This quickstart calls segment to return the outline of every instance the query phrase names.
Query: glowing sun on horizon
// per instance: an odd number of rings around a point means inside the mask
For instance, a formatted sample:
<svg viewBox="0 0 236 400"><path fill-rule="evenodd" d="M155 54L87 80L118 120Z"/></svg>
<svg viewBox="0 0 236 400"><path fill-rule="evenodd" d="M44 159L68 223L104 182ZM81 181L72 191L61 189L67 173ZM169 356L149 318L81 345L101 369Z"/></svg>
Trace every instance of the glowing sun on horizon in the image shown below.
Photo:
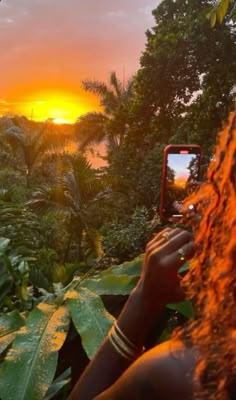
<svg viewBox="0 0 236 400"><path fill-rule="evenodd" d="M70 123L74 123L79 116L87 112L88 112L88 107L80 101L79 97L75 95L62 92L48 91L43 92L35 93L22 101L20 108L20 112L26 116L31 118L37 121L41 121L49 119L53 119L54 122L58 124Z"/></svg>
<svg viewBox="0 0 236 400"><path fill-rule="evenodd" d="M175 181L175 185L179 187L180 188L185 188L187 179L186 177L178 177Z"/></svg>

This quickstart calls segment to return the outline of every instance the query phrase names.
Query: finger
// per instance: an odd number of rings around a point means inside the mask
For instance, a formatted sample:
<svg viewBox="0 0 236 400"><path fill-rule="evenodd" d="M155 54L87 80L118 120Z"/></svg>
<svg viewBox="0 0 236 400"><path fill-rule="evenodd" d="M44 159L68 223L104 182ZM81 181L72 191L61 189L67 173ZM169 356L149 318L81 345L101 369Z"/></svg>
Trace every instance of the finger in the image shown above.
<svg viewBox="0 0 236 400"><path fill-rule="evenodd" d="M148 247L152 247L155 244L159 242L164 240L166 242L178 234L183 230L179 228L171 229L173 228L167 228L155 237L152 241L148 243Z"/></svg>
<svg viewBox="0 0 236 400"><path fill-rule="evenodd" d="M185 260L190 260L194 255L194 241L190 241L184 245L179 249L175 252L174 251L173 255L180 258L183 263L183 264L187 261Z"/></svg>
<svg viewBox="0 0 236 400"><path fill-rule="evenodd" d="M191 241L182 246L171 254L167 255L165 258L164 263L165 263L167 267L173 267L175 271L179 271L178 270L185 262L193 257L194 253L194 243L195 242ZM182 249L183 254L180 254L178 250Z"/></svg>
<svg viewBox="0 0 236 400"><path fill-rule="evenodd" d="M156 234L152 240L148 242L147 247L151 246L152 244L157 242L159 240L163 238L166 233L168 234L173 230L169 227L166 228L157 234Z"/></svg>
<svg viewBox="0 0 236 400"><path fill-rule="evenodd" d="M189 242L193 242L193 238L194 238L193 234L185 230L181 230L181 232L180 232L168 241L165 245L161 247L160 252L165 252L166 254L170 254L176 251L182 247L187 243Z"/></svg>
<svg viewBox="0 0 236 400"><path fill-rule="evenodd" d="M166 243L167 242L174 237L180 233L181 233L182 229L180 228L176 228L172 229L169 233L168 231L167 236L163 237L166 239Z"/></svg>
<svg viewBox="0 0 236 400"><path fill-rule="evenodd" d="M169 236L172 230L171 228L166 228L155 236L151 241L147 243L146 248L146 255L148 251L149 252L152 247L157 245L157 244L161 245L162 244L166 241L165 235Z"/></svg>
<svg viewBox="0 0 236 400"><path fill-rule="evenodd" d="M149 255L160 248L162 248L167 245L168 242L183 231L183 230L179 228L174 228L176 229L172 229L166 232L162 232L162 236L161 236L155 239L157 240L152 240L148 246L146 250L146 255ZM165 237L165 234L167 234L167 237ZM168 240L167 238L168 236Z"/></svg>

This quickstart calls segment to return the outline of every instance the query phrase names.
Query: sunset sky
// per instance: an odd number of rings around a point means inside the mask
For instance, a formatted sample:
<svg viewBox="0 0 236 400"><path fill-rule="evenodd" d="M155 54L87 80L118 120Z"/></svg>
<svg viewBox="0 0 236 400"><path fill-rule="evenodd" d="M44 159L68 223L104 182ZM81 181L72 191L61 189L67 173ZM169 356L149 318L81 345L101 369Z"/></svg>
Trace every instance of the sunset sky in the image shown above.
<svg viewBox="0 0 236 400"><path fill-rule="evenodd" d="M57 122L73 122L77 116L99 108L99 103L95 97L84 92L81 88L81 80L87 78L108 81L110 71L116 71L119 78L123 79L124 70L126 79L137 70L141 53L144 49L146 40L144 32L155 24L151 11L158 4L159 0L15 0L0 0L0 49L1 53L0 66L0 115L8 113L20 113L37 120L43 120L49 118L55 118Z"/></svg>
<svg viewBox="0 0 236 400"><path fill-rule="evenodd" d="M185 187L186 183L187 180L189 176L189 172L188 168L191 161L191 160L196 157L192 154L169 154L168 157L168 167L172 169L175 173L175 184L181 187Z"/></svg>

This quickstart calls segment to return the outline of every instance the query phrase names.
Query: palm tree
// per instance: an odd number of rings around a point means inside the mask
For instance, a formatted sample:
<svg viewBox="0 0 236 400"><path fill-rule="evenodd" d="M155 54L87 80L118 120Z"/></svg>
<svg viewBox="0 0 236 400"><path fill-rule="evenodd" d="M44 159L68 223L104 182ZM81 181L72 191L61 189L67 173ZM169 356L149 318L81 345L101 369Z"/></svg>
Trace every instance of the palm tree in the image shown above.
<svg viewBox="0 0 236 400"><path fill-rule="evenodd" d="M41 244L41 230L39 222L36 216L27 209L21 205L17 204L13 201L12 193L11 189L0 189L0 237L8 238L11 242L12 254L18 251L23 256L35 256L36 249L40 248Z"/></svg>
<svg viewBox="0 0 236 400"><path fill-rule="evenodd" d="M53 186L43 186L33 193L33 199L28 203L35 211L43 213L50 212L61 215L67 222L68 228L70 233L64 256L64 263L68 258L73 240L76 240L77 254L78 262L84 259L82 242L86 241L92 243L95 250L97 244L96 240L97 236L95 232L97 216L100 211L99 206L111 191L111 185L96 174L95 170L92 169L90 164L84 156L80 154L64 154L62 164L64 161L64 169L58 179L57 185Z"/></svg>
<svg viewBox="0 0 236 400"><path fill-rule="evenodd" d="M134 80L130 79L125 85L119 80L118 80L115 72L112 72L110 76L110 82L109 86L102 82L94 80L86 80L82 82L82 85L85 90L99 97L100 103L104 110L104 112L90 112L78 118L75 129L79 139L81 149L86 149L89 145L98 144L102 142L106 142L107 150L113 151L119 147L122 144L126 134L127 128L127 115L124 111L132 95Z"/></svg>
<svg viewBox="0 0 236 400"><path fill-rule="evenodd" d="M236 16L236 2L233 0L216 0L213 8L211 11L208 15L210 19L211 26L214 27L217 20L220 24L223 21L227 13L229 12L229 19Z"/></svg>
<svg viewBox="0 0 236 400"><path fill-rule="evenodd" d="M4 132L4 137L11 147L12 151L19 161L23 161L23 169L20 170L25 173L27 186L29 188L32 171L37 164L40 163L47 152L55 150L55 148L64 144L65 140L63 136L58 140L55 134L50 130L51 124L50 122L42 123L36 123L24 117L14 117L14 124Z"/></svg>

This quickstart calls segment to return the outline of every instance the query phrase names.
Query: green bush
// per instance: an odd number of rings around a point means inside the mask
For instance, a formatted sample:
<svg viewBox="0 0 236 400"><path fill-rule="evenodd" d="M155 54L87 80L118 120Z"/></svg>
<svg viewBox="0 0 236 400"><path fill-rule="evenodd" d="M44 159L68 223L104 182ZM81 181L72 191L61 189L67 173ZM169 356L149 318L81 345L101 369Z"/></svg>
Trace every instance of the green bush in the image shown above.
<svg viewBox="0 0 236 400"><path fill-rule="evenodd" d="M113 223L105 226L102 230L103 238L103 248L105 253L107 253L110 257L114 258L119 262L127 261L132 259L144 251L147 241L151 238L153 234L153 230L156 225L158 221L153 219L151 220L148 212L146 208L141 207L136 209L131 218L130 223L118 224Z"/></svg>

